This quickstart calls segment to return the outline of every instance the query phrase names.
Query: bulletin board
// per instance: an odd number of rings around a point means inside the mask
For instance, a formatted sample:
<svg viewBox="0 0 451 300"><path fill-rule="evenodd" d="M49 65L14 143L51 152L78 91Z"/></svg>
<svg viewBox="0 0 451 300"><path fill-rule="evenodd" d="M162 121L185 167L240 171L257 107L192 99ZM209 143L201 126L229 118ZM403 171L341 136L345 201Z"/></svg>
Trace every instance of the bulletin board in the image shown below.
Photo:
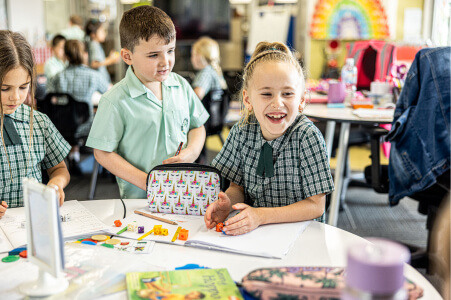
<svg viewBox="0 0 451 300"><path fill-rule="evenodd" d="M390 37L389 23L387 19L387 15L384 7L380 0L318 0L312 18L310 34L312 38L319 39L386 39Z"/></svg>

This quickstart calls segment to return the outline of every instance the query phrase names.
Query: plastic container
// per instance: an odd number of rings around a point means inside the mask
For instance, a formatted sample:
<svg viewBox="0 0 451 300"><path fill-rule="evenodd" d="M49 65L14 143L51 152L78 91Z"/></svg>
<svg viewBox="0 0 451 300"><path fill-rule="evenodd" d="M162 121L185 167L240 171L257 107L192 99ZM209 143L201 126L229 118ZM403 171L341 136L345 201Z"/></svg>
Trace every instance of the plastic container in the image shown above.
<svg viewBox="0 0 451 300"><path fill-rule="evenodd" d="M346 58L346 63L343 67L341 71L341 80L345 85L346 89L345 104L350 105L351 100L354 98L356 90L357 76L357 68L354 64L354 59L352 58Z"/></svg>

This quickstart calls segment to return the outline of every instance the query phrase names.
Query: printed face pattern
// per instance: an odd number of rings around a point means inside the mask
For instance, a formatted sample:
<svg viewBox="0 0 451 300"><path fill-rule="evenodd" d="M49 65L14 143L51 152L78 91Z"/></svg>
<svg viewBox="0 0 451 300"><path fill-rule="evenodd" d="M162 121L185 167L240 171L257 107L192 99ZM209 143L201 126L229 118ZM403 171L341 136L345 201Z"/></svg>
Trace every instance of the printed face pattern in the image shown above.
<svg viewBox="0 0 451 300"><path fill-rule="evenodd" d="M154 212L199 215L204 215L206 210L210 204L216 200L220 190L220 180L219 175L213 172L199 171L166 171L159 170L153 171L149 179L147 195L150 211ZM158 181L155 183L152 181Z"/></svg>

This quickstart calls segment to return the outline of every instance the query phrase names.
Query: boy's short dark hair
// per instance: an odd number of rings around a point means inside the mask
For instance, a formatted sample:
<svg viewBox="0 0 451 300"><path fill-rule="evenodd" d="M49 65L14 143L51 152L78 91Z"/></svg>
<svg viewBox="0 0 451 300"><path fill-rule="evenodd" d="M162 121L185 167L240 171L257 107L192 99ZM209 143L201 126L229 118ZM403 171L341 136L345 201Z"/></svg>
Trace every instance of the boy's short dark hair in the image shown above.
<svg viewBox="0 0 451 300"><path fill-rule="evenodd" d="M145 5L133 8L125 12L122 17L119 28L120 35L121 47L129 50L133 52L134 48L139 42L141 39L148 41L154 34L165 40L167 44L174 40L176 35L174 24L168 15L160 9L153 6Z"/></svg>
<svg viewBox="0 0 451 300"><path fill-rule="evenodd" d="M65 44L64 51L67 59L70 65L80 65L84 63L84 57L85 47L84 43L78 40L67 40Z"/></svg>
<svg viewBox="0 0 451 300"><path fill-rule="evenodd" d="M57 36L56 34L52 40L52 46L53 48L57 46L61 41L66 41L66 38L63 36L59 34L57 34Z"/></svg>

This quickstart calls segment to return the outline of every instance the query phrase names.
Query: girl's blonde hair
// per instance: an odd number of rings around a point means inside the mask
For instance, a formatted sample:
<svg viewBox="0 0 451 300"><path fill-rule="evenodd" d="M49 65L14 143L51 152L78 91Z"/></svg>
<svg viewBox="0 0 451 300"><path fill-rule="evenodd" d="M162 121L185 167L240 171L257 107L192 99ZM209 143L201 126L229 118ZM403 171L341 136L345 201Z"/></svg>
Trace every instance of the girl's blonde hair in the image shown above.
<svg viewBox="0 0 451 300"><path fill-rule="evenodd" d="M302 94L304 93L305 85L305 78L303 70L294 54L285 44L278 42L272 42L272 43L264 41L257 44L256 48L244 69L243 76L243 83L241 91L241 98L243 94L243 90L247 90L255 69L257 65L263 62L273 61L278 62L284 62L292 64L296 68L303 83L303 89ZM241 113L242 117L240 121L241 124L249 124L249 118L253 113L245 108L242 98L241 105Z"/></svg>
<svg viewBox="0 0 451 300"><path fill-rule="evenodd" d="M34 60L32 50L30 45L23 36L19 33L6 30L0 30L0 86L3 85L4 78L8 72L18 67L22 67L27 71L30 77L30 94L33 104L35 92L35 79L36 77L34 65ZM0 105L1 120L0 125L0 133L3 147L5 151L7 158L10 171L11 181L13 180L11 166L4 139L3 134L4 118L3 105ZM30 116L30 143L28 157L26 161L27 171L28 169L28 161L31 157L31 150L33 146L33 105L31 105ZM0 90L0 104L1 102L1 88Z"/></svg>
<svg viewBox="0 0 451 300"><path fill-rule="evenodd" d="M216 71L218 75L221 80L221 86L223 90L227 88L220 65L220 52L218 43L214 40L208 37L201 37L193 44L192 49L195 53L199 54L205 61L209 65Z"/></svg>

